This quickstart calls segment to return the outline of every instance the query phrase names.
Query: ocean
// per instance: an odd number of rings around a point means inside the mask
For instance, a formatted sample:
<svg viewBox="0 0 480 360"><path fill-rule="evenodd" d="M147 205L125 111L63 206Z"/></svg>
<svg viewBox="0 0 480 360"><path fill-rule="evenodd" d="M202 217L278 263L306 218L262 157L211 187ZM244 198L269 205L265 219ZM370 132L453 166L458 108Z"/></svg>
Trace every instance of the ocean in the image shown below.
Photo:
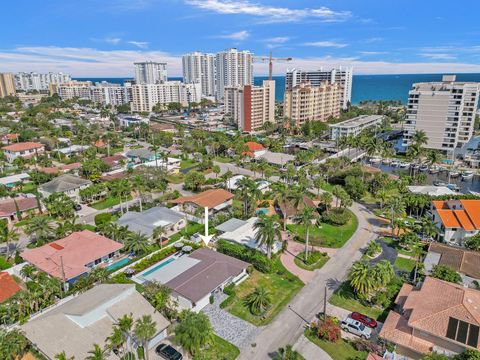
<svg viewBox="0 0 480 360"><path fill-rule="evenodd" d="M406 104L409 89L413 83L420 82L440 81L443 74L403 74L399 75L353 75L352 99L352 103L357 104L362 101L367 100L399 100ZM274 76L273 78L276 82L276 101L282 101L285 87L285 77L281 76ZM457 81L471 81L480 82L480 74L476 73L470 73L468 74L457 74ZM94 82L103 81L122 84L126 78L76 78L76 80L89 80ZM254 79L255 85L260 85L263 81L269 77L259 76ZM182 77L173 77L169 80L182 80Z"/></svg>

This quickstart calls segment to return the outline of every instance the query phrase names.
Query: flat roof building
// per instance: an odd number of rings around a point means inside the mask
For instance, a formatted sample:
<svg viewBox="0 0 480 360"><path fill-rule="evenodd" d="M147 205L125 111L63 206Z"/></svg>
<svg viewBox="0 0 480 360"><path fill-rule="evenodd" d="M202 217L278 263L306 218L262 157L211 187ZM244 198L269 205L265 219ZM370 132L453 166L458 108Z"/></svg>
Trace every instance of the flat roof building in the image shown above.
<svg viewBox="0 0 480 360"><path fill-rule="evenodd" d="M330 132L330 138L335 141L343 137L352 136L357 136L365 129L375 127L381 125L383 121L383 115L363 115L334 124L329 124Z"/></svg>

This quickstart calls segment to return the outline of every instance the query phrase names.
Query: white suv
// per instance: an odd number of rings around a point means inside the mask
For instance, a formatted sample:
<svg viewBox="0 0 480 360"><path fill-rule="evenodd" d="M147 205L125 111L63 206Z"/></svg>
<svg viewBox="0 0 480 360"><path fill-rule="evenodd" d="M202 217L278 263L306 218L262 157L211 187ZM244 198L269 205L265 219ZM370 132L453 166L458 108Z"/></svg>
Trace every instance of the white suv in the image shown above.
<svg viewBox="0 0 480 360"><path fill-rule="evenodd" d="M349 317L348 317L341 321L340 324L341 328L346 331L361 337L365 339L370 339L372 330L361 323L360 322Z"/></svg>

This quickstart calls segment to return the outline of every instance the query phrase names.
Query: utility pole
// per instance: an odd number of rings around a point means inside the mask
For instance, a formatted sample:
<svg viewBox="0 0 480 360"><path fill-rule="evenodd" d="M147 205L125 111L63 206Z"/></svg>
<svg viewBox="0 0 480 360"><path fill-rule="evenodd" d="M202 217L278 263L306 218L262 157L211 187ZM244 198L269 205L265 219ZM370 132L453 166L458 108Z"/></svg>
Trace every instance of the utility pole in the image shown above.
<svg viewBox="0 0 480 360"><path fill-rule="evenodd" d="M327 295L327 287L325 283L324 290L324 308L323 313L324 321L325 321L327 317L326 314Z"/></svg>
<svg viewBox="0 0 480 360"><path fill-rule="evenodd" d="M63 281L62 287L64 292L66 292L65 288L66 280L65 274L63 261L63 257L61 255L60 257L61 272L62 278L62 283Z"/></svg>

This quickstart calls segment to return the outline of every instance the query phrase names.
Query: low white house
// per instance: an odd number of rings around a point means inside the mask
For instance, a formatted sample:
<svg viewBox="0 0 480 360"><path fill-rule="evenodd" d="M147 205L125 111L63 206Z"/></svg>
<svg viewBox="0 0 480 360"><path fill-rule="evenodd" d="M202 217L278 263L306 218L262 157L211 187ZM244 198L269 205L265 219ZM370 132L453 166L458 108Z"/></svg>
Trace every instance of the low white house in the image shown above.
<svg viewBox="0 0 480 360"><path fill-rule="evenodd" d="M64 193L68 196L74 201L78 203L81 201L80 190L85 188L91 185L93 183L89 180L87 180L80 177L68 174L65 174L55 178L49 182L43 184L39 186L38 190L42 195L44 199L55 193Z"/></svg>
<svg viewBox="0 0 480 360"><path fill-rule="evenodd" d="M45 153L45 148L43 144L35 142L19 142L21 143L16 143L2 147L2 149L6 157L8 162L11 163L17 158L21 157L27 159Z"/></svg>

